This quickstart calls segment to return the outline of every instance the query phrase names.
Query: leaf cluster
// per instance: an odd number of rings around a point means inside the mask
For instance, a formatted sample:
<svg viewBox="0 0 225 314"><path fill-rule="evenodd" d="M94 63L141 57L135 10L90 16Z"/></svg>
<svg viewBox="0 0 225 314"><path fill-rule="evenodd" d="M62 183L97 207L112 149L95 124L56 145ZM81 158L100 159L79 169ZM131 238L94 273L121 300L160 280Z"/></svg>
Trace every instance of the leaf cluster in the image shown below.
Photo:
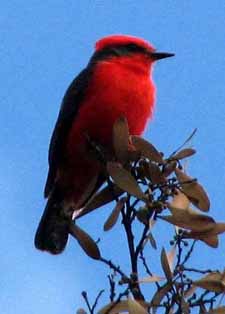
<svg viewBox="0 0 225 314"><path fill-rule="evenodd" d="M156 149L154 145L138 136L129 135L129 131L126 119L122 117L115 122L113 132L113 155L109 159L103 150L101 154L101 159L106 175L107 185L93 196L84 207L76 216L76 223L71 225L71 232L87 255L107 265L113 273L108 276L110 285L110 302L97 312L101 314L113 314L125 312L133 314L156 313L174 314L183 313L225 313L225 307L218 302L218 297L225 294L225 272L212 269L202 270L187 266L197 242L201 242L213 248L217 248L219 243L218 235L225 231L225 223L216 221L208 214L210 207L209 198L205 190L198 180L188 175L182 162L197 152L192 148L183 148L183 146L167 157ZM112 261L102 256L99 246L88 234L77 225L77 219L113 201L116 203L114 208L103 225L104 231L109 231L117 224L120 218L127 238L127 243L129 248L130 274L126 274L120 267L115 265ZM174 226L174 235L171 241L171 250L166 252L165 248L161 248L160 254L162 274L158 275L151 273L144 251L150 246L157 250L157 241L154 237L153 233L159 221ZM155 293L150 296L145 296L142 291L143 284L155 285ZM142 236L137 237L134 225L137 221L142 227ZM146 272L145 278L140 278L140 267ZM90 314L96 312L97 301L93 309L89 306ZM124 287L124 291L120 293L115 290L117 286ZM95 158L99 157L99 146L97 142ZM185 146L189 142L195 132L184 142ZM197 280L193 278L193 274L200 276Z"/></svg>

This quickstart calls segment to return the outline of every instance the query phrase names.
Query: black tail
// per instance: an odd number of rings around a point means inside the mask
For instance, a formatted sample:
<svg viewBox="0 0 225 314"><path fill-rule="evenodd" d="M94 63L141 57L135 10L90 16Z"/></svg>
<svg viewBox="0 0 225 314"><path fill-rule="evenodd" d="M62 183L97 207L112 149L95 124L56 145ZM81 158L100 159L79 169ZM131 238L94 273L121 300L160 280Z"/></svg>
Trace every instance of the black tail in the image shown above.
<svg viewBox="0 0 225 314"><path fill-rule="evenodd" d="M64 213L61 202L58 195L57 196L55 191L50 196L46 206L37 230L35 237L35 244L36 248L45 251L47 251L53 254L57 254L61 253L64 249L66 245L68 239L69 229L69 224L71 221Z"/></svg>

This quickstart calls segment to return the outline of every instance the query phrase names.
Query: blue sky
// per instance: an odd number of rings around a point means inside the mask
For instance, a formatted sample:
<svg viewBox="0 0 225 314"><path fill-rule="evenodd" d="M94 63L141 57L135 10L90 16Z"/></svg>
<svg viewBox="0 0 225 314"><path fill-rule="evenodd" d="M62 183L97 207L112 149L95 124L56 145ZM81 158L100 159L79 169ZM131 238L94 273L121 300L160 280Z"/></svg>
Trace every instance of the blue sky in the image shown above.
<svg viewBox="0 0 225 314"><path fill-rule="evenodd" d="M123 33L142 37L150 41L161 51L176 52L176 57L160 62L155 66L154 79L158 87L156 108L154 119L144 135L166 154L178 147L194 128L198 127L198 132L193 141L198 153L192 160L189 166L192 175L197 176L209 193L212 205L210 213L218 220L225 221L225 152L224 145L225 123L225 61L225 12L224 1L162 1L112 1L87 0L67 1L11 1L1 3L0 18L1 39L0 44L1 74L0 157L1 164L0 177L1 237L0 278L0 295L1 313L10 314L16 313L31 314L45 313L54 314L67 314L74 313L76 308L83 304L80 295L81 290L88 290L93 298L99 288L105 287L107 270L103 266L87 258L75 242L71 240L64 254L56 257L36 251L33 245L34 233L45 204L43 197L43 191L47 170L47 151L50 137L64 92L71 80L87 63L96 40L108 34ZM125 242L118 225L111 233L103 234L102 225L110 210L106 208L94 213L80 222L94 238L102 237L102 250L124 266L126 261L120 247ZM225 255L224 235L222 236L220 248L215 250L204 247L193 258L194 265L212 265L223 268ZM159 241L168 244L163 237L163 229L155 232L161 233Z"/></svg>

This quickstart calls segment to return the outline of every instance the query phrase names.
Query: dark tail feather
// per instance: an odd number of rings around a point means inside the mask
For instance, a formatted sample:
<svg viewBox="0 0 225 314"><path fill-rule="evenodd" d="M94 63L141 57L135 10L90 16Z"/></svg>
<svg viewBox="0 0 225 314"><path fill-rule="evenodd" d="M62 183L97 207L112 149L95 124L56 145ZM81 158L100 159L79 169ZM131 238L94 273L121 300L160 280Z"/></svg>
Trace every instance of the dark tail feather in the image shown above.
<svg viewBox="0 0 225 314"><path fill-rule="evenodd" d="M50 196L46 206L37 230L35 237L35 244L36 248L45 251L47 251L53 254L57 254L61 253L64 249L68 240L69 228L70 219L65 216L59 196L54 192Z"/></svg>

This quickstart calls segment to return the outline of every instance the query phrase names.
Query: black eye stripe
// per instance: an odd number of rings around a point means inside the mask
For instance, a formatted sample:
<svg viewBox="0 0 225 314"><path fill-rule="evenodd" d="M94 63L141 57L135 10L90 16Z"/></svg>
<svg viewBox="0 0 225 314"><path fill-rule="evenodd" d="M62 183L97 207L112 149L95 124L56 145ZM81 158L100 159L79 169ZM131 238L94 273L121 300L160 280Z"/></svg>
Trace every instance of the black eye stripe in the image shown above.
<svg viewBox="0 0 225 314"><path fill-rule="evenodd" d="M125 46L128 51L135 52L146 52L147 49L143 47L139 46L135 44L131 44L133 43L129 44Z"/></svg>
<svg viewBox="0 0 225 314"><path fill-rule="evenodd" d="M136 53L147 53L147 49L145 48L132 43L125 45L109 46L99 51L96 51L93 55L90 61L90 64L95 63L101 60L110 58L114 56L121 56L128 55Z"/></svg>

